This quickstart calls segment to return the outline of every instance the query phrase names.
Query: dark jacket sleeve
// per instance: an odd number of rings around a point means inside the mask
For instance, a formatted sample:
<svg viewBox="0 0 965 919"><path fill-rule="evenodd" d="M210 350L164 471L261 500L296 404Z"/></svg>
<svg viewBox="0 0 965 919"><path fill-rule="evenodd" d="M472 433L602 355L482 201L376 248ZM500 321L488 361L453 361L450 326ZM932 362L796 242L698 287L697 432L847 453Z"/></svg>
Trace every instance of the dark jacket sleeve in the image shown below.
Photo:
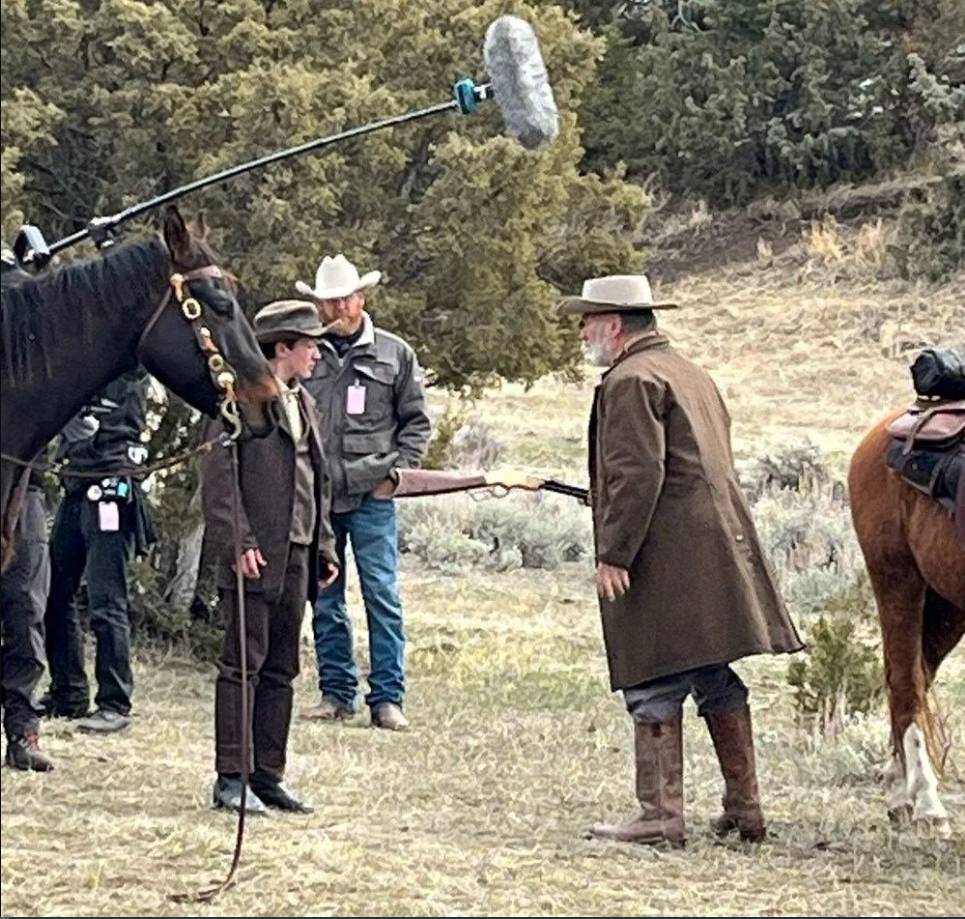
<svg viewBox="0 0 965 919"><path fill-rule="evenodd" d="M423 374L414 351L407 346L401 363L399 376L395 384L396 415L397 421L397 442L399 457L396 465L401 468L413 468L419 466L428 446L431 433L431 424L426 408L426 400L423 379Z"/></svg>
<svg viewBox="0 0 965 919"><path fill-rule="evenodd" d="M338 565L338 558L335 545L335 538L331 520L332 496L332 481L328 473L326 462L324 476L321 491L321 504L318 510L319 520L318 555L323 561Z"/></svg>
<svg viewBox="0 0 965 919"><path fill-rule="evenodd" d="M230 449L217 444L201 457L201 480L203 512L209 541L223 559L233 561L235 541L234 532L234 475ZM246 515L243 494L239 497L240 511L241 551L257 547L258 543ZM220 419L211 419L206 423L203 434L205 441L217 437L223 427ZM237 446L240 452L244 446Z"/></svg>
<svg viewBox="0 0 965 919"><path fill-rule="evenodd" d="M598 561L629 569L646 539L664 482L665 433L661 416L659 394L651 391L646 382L638 377L626 377L608 383L604 392L605 408L597 436L600 440L601 469L597 470L599 484L598 507L595 514Z"/></svg>

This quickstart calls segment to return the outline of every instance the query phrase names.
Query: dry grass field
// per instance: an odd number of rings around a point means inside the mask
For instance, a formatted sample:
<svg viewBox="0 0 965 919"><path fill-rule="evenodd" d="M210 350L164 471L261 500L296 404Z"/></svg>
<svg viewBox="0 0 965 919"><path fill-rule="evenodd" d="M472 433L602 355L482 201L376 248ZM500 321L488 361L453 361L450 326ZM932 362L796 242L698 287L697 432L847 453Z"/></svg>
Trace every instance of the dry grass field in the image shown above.
<svg viewBox="0 0 965 919"><path fill-rule="evenodd" d="M394 736L367 728L365 716L339 726L294 724L290 780L318 808L312 816L250 820L239 884L211 905L175 904L170 896L196 890L224 876L233 843L234 819L209 809L213 739L213 669L176 652L142 651L136 663L136 718L128 735L98 740L78 735L64 720L45 724L45 742L60 767L49 776L2 771L2 915L437 915L454 914L959 915L965 902L965 757L961 752L965 689L965 648L956 649L940 676L941 700L957 717L959 768L946 774L941 791L952 815L953 837L943 841L889 827L879 772L887 754L884 708L843 721L831 737L797 721L784 659L752 660L738 666L753 692L762 790L773 838L760 848L714 841L706 827L717 809L720 783L708 736L690 709L684 731L690 844L685 851L653 850L587 841L583 830L596 819L622 816L632 810L631 727L618 698L609 695L588 561L567 562L554 569L471 567L456 573L428 567L411 554L404 557L403 584L409 639L410 733ZM840 476L849 452L872 420L911 399L906 354L921 342L955 344L965 339L965 275L935 289L898 280L869 281L879 241L842 233L830 243L815 231L775 259L763 247L758 263L682 279L671 290L686 307L663 324L681 348L707 366L721 385L733 414L736 453L744 461L810 439ZM532 389L504 386L471 411L500 441L499 463L582 481L585 420L593 384L544 381ZM306 636L296 704L314 702L314 663ZM510 496L500 505L538 514L544 505L526 496Z"/></svg>

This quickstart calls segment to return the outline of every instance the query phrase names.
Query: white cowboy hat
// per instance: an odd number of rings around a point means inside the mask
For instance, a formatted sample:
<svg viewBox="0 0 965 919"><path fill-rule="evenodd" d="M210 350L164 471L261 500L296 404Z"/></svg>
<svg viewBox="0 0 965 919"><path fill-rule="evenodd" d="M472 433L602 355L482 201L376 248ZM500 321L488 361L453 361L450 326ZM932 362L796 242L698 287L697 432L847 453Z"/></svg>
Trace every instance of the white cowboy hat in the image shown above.
<svg viewBox="0 0 965 919"><path fill-rule="evenodd" d="M356 267L341 254L334 257L324 257L317 269L314 288L300 280L294 285L300 294L318 299L333 299L347 297L356 292L376 285L381 277L381 271L372 271L360 276Z"/></svg>
<svg viewBox="0 0 965 919"><path fill-rule="evenodd" d="M654 302L649 280L643 273L636 275L612 275L589 279L584 282L581 295L566 297L558 305L558 315L581 315L591 313L602 313L634 311L649 309L668 309L677 308L677 304L668 302Z"/></svg>

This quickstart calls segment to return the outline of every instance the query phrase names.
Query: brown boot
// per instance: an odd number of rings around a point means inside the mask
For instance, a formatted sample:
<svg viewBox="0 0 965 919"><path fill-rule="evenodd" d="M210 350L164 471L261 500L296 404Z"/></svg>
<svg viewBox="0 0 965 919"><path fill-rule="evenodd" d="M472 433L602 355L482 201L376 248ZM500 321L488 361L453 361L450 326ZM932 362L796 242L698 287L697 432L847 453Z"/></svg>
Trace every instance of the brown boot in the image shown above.
<svg viewBox="0 0 965 919"><path fill-rule="evenodd" d="M403 731L409 729L409 721L404 715L400 706L394 703L387 702L374 706L371 715L371 722L374 727L395 731Z"/></svg>
<svg viewBox="0 0 965 919"><path fill-rule="evenodd" d="M740 708L708 715L706 719L724 779L723 815L711 824L714 831L720 838L738 830L743 841L760 842L766 837L766 829L760 804L750 711L746 704Z"/></svg>
<svg viewBox="0 0 965 919"><path fill-rule="evenodd" d="M686 841L684 814L683 778L682 721L678 717L677 720L648 724L635 723L636 793L641 809L639 814L620 824L597 824L590 829L590 835L599 838L649 845L667 842L675 846L683 846Z"/></svg>

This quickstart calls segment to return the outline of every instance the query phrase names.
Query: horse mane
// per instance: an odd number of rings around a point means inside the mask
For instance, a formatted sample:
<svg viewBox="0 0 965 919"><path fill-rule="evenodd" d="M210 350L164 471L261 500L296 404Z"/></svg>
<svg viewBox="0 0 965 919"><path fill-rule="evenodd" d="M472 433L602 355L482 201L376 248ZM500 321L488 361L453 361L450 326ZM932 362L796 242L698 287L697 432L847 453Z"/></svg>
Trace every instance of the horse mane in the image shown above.
<svg viewBox="0 0 965 919"><path fill-rule="evenodd" d="M51 362L52 343L70 336L85 351L95 348L94 333L97 325L103 326L103 317L122 328L121 316L138 316L153 303L159 289L164 289L169 269L168 250L159 238L128 244L107 253L4 288L0 310L0 345L2 345L2 375L5 384L53 377L57 371ZM98 316L102 321L99 325L93 321Z"/></svg>

